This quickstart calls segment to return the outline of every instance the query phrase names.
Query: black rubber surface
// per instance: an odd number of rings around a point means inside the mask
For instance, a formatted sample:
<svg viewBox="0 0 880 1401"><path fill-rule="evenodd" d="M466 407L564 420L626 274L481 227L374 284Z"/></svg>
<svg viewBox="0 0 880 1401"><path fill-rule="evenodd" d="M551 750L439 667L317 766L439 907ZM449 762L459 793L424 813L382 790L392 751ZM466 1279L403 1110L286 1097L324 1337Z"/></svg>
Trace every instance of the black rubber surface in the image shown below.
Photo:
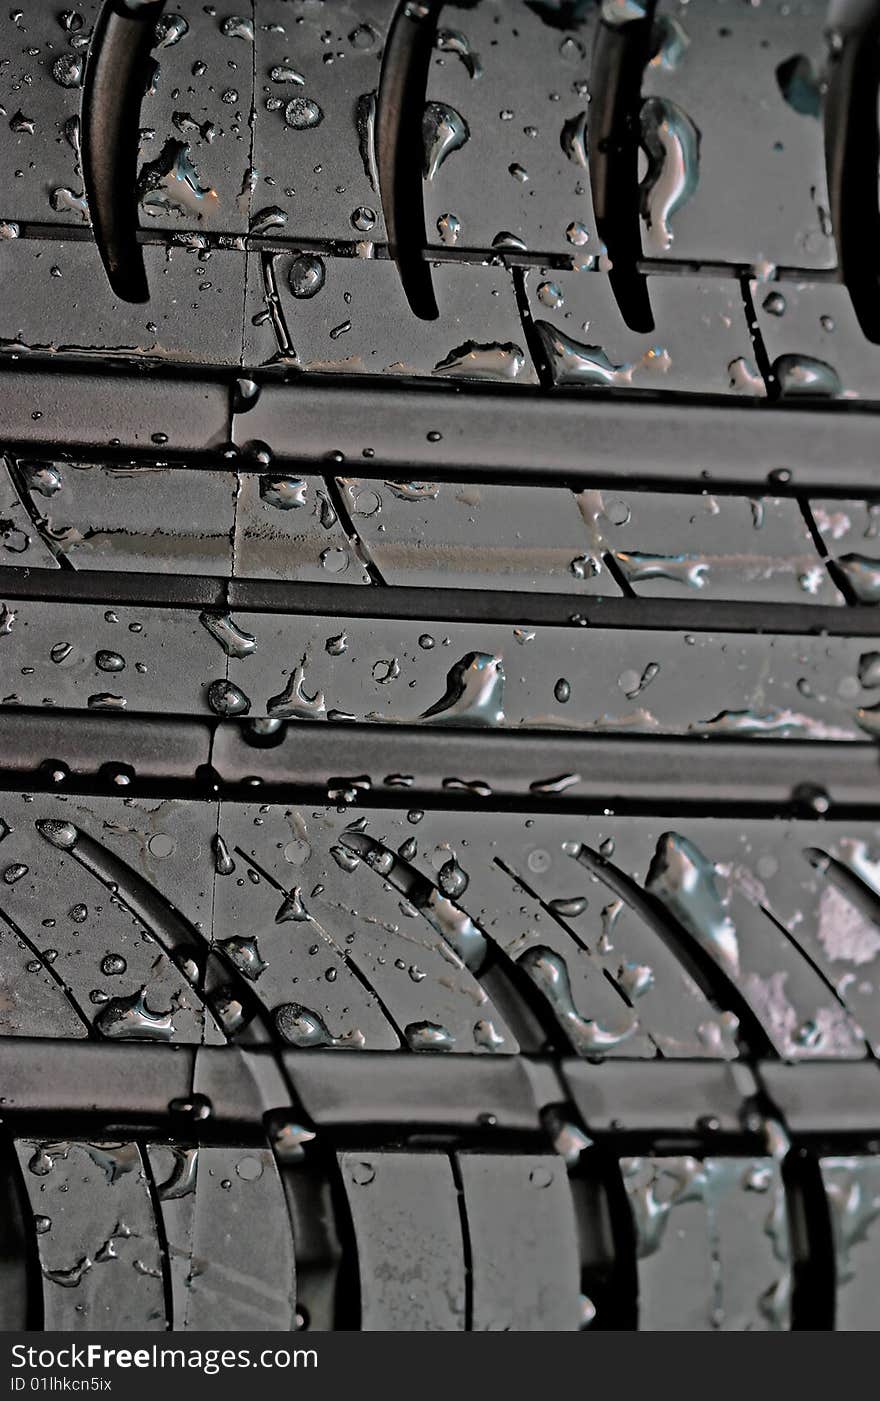
<svg viewBox="0 0 880 1401"><path fill-rule="evenodd" d="M880 1276L880 767L880 480L877 469L877 7L705 0L461 0L250 0L238 8L84 1L73 11L37 3L0 15L0 1320L3 1329L877 1329Z"/></svg>

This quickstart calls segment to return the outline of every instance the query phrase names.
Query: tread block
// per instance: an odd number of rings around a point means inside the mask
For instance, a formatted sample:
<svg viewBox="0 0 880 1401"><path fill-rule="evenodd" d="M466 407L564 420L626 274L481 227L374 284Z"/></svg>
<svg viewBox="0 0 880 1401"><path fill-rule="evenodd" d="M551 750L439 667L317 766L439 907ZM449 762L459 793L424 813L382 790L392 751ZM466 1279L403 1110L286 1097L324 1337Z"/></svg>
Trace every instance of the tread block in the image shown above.
<svg viewBox="0 0 880 1401"><path fill-rule="evenodd" d="M473 1315L471 1326L474 1331L576 1331L581 1325L581 1307L576 1221L562 1158L552 1155L459 1153L455 1156L460 1176L471 1252Z"/></svg>
<svg viewBox="0 0 880 1401"><path fill-rule="evenodd" d="M758 327L780 395L787 400L807 398L877 401L880 396L880 350L865 338L858 325L847 289L842 284L780 281L773 283L751 283Z"/></svg>
<svg viewBox="0 0 880 1401"><path fill-rule="evenodd" d="M772 1159L665 1157L625 1158L621 1164L636 1231L639 1287L639 1328L646 1331L775 1330L789 1327L790 1259L785 1197L778 1166Z"/></svg>
<svg viewBox="0 0 880 1401"><path fill-rule="evenodd" d="M42 1277L44 1328L49 1331L163 1331L166 1325L161 1249L140 1148L133 1142L19 1140L15 1146L33 1215Z"/></svg>
<svg viewBox="0 0 880 1401"><path fill-rule="evenodd" d="M655 325L649 336L628 330L623 321L607 275L603 272L532 269L525 275L531 313L555 385L585 390L607 389L746 395L761 398L767 391L752 362L753 350L738 282L701 277L655 276L647 278Z"/></svg>
<svg viewBox="0 0 880 1401"><path fill-rule="evenodd" d="M125 571L139 573L169 572L226 576L233 571L232 533L238 478L233 472L150 465L50 461L25 457L16 460L16 475L38 526L32 530L32 549L20 557L21 565L58 567L55 552L76 569ZM33 545L49 556L49 561L32 557Z"/></svg>
<svg viewBox="0 0 880 1401"><path fill-rule="evenodd" d="M434 322L417 319L409 309L396 266L386 259L319 257L323 276L318 293L305 297L296 294L303 260L295 253L279 255L274 262L275 281L289 349L285 354L299 368L310 372L385 375L408 378L430 377L455 384L462 381L535 385L538 381L523 333L510 274L503 267L441 263L432 272L440 316Z"/></svg>
<svg viewBox="0 0 880 1401"><path fill-rule="evenodd" d="M161 17L156 28L159 38L152 51L153 74L141 103L139 169L140 225L147 230L243 235L248 232L252 189L252 135L254 119L254 3L246 0L234 16L186 0Z"/></svg>
<svg viewBox="0 0 880 1401"><path fill-rule="evenodd" d="M370 971L376 957L370 932L349 941L353 921L350 915L338 939L325 922L331 904L309 894L336 865L328 843L317 845L319 832L300 812L285 814L285 809L223 803L219 823L218 865L214 888L214 937L244 971L261 1005L272 1013L279 1040L295 1045L335 1045L397 1050L401 1042L386 1006L373 987ZM409 975L392 965L386 976L399 983ZM313 842L318 849L312 862Z"/></svg>
<svg viewBox="0 0 880 1401"><path fill-rule="evenodd" d="M238 479L234 534L234 573L236 577L355 584L368 584L371 578L361 559L357 542L350 540L329 493L327 481L317 474L241 472Z"/></svg>
<svg viewBox="0 0 880 1401"><path fill-rule="evenodd" d="M210 835L214 829L214 806L139 800L123 808L117 799L81 799L74 803L45 794L33 802L6 792L0 802L5 832L0 857L4 935L17 929L30 950L24 974L38 997L48 975L63 990L77 1019L95 1035L188 1043L222 1043L226 1039L206 1011L195 974L186 977L182 936L189 935L196 955L208 948L211 903ZM51 824L72 836L73 846L55 845ZM24 1019L16 1034L40 1035L37 1025ZM48 1034L65 1035L65 1022L60 1020Z"/></svg>
<svg viewBox="0 0 880 1401"><path fill-rule="evenodd" d="M763 262L829 269L837 263L829 222L821 117L820 83L826 55L824 32L828 11L822 0L805 0L794 10L744 6L732 0L697 6L664 0L657 7L659 50L643 76L642 138L658 151L658 180L643 189L643 251L650 256L755 264ZM787 65L800 59L807 77L799 86L786 80Z"/></svg>
<svg viewBox="0 0 880 1401"><path fill-rule="evenodd" d="M337 0L330 11L298 0L292 5L279 0L260 0L254 57L256 80L253 163L259 174L251 200L254 230L285 240L384 241L386 236L375 175L375 153L372 134L383 53L396 0ZM263 222L258 216L268 209L272 216Z"/></svg>
<svg viewBox="0 0 880 1401"><path fill-rule="evenodd" d="M832 1232L836 1257L837 1286L835 1328L839 1331L875 1331L878 1325L878 1286L880 1282L880 1237L876 1220L880 1214L880 1159L864 1156L840 1156L820 1159L820 1168L831 1215Z"/></svg>
<svg viewBox="0 0 880 1401"><path fill-rule="evenodd" d="M322 719L334 713L361 721L458 727L547 729L574 732L739 736L743 738L865 741L859 710L858 658L872 646L866 639L623 629L502 625L498 623L446 623L235 612L237 623L256 638L256 650L245 658L229 658L228 678L246 694L253 714ZM293 687L316 699L311 703L288 693ZM344 634L346 646L341 654L333 641ZM20 696L28 678L16 682Z"/></svg>
<svg viewBox="0 0 880 1401"><path fill-rule="evenodd" d="M243 255L231 251L145 245L144 258L152 297L147 305L124 303L115 298L103 273L96 248L88 242L20 239L0 240L0 276L4 289L0 326L0 347L20 353L69 351L107 354L139 363L154 360L236 367L241 363L245 262ZM80 408L71 429L83 415Z"/></svg>
<svg viewBox="0 0 880 1401"><path fill-rule="evenodd" d="M168 1242L171 1277L174 1329L211 1332L251 1330L292 1333L295 1329L295 1264L290 1222L275 1159L268 1147L213 1147L181 1148L157 1145L148 1148Z"/></svg>
<svg viewBox="0 0 880 1401"><path fill-rule="evenodd" d="M74 11L61 11L47 5L31 5L3 11L0 28L5 117L0 126L0 188L3 192L2 220L17 223L47 223L81 228L89 219L84 205L82 174L79 162L79 120L82 78L91 30L99 10L99 0L83 0ZM70 13L75 17L66 24L63 15ZM10 290L4 277L4 299Z"/></svg>
<svg viewBox="0 0 880 1401"><path fill-rule="evenodd" d="M354 1229L361 1288L361 1330L366 1331L462 1331L465 1326L465 1261L457 1190L449 1158L442 1154L378 1152L340 1152L338 1162Z"/></svg>
<svg viewBox="0 0 880 1401"><path fill-rule="evenodd" d="M441 136L426 140L424 195L426 232L429 246L491 249L497 240L512 238L532 251L583 257L600 253L591 196L584 129L590 101L589 83L593 41L598 21L594 8L572 6L566 27L543 18L542 7L500 0L483 0L465 11L455 4L444 5L439 12L438 38L428 76L426 122L429 133L442 121ZM448 127L453 136L442 143Z"/></svg>

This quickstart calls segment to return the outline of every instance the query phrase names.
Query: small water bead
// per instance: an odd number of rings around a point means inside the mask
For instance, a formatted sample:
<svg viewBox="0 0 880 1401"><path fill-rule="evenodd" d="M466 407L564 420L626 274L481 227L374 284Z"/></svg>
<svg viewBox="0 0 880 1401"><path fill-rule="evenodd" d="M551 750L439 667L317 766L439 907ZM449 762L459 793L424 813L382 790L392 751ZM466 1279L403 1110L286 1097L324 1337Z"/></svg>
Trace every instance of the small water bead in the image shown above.
<svg viewBox="0 0 880 1401"><path fill-rule="evenodd" d="M170 47L178 43L189 31L188 21L181 14L170 14L161 17L157 20L154 29L156 48Z"/></svg>
<svg viewBox="0 0 880 1401"><path fill-rule="evenodd" d="M569 701L571 694L571 686L567 679L563 678L559 678L555 684L554 689L554 696L558 703L564 704Z"/></svg>
<svg viewBox="0 0 880 1401"><path fill-rule="evenodd" d="M103 973L108 976L121 975L126 971L127 967L126 959L119 955L108 955L103 958L100 966Z"/></svg>
<svg viewBox="0 0 880 1401"><path fill-rule="evenodd" d="M369 232L375 225L377 216L374 210L365 206L359 206L353 212L351 216L351 222L354 228L360 232Z"/></svg>
<svg viewBox="0 0 880 1401"><path fill-rule="evenodd" d="M52 75L57 84L65 88L75 88L81 85L83 76L84 60L81 54L72 53L59 56L52 65Z"/></svg>
<svg viewBox="0 0 880 1401"><path fill-rule="evenodd" d="M570 566L571 573L577 578L583 580L597 576L600 571L600 566L597 560L590 556L580 556L571 561Z"/></svg>
<svg viewBox="0 0 880 1401"><path fill-rule="evenodd" d="M117 672L122 671L125 667L125 659L118 653L107 650L102 650L97 653L95 658L96 666L101 670L107 672Z"/></svg>
<svg viewBox="0 0 880 1401"><path fill-rule="evenodd" d="M543 281L537 289L538 298L543 305L551 309L558 309L564 305L564 296L557 283L549 281Z"/></svg>
<svg viewBox="0 0 880 1401"><path fill-rule="evenodd" d="M301 86L305 85L305 79L298 71L288 65L276 65L271 68L269 75L272 82L277 83L292 83Z"/></svg>
<svg viewBox="0 0 880 1401"><path fill-rule="evenodd" d="M575 246L579 247L585 245L589 239L589 233L585 226L580 221L572 221L567 227L565 231L565 235L568 242Z"/></svg>
<svg viewBox="0 0 880 1401"><path fill-rule="evenodd" d="M314 129L323 121L324 115L323 111L317 103L311 99L304 97L297 97L292 99L286 104L284 112L285 123L290 128L297 131Z"/></svg>
<svg viewBox="0 0 880 1401"><path fill-rule="evenodd" d="M314 254L302 254L292 262L288 275L288 285L293 296L298 299L308 299L316 295L324 286L326 274L325 264L321 258Z"/></svg>
<svg viewBox="0 0 880 1401"><path fill-rule="evenodd" d="M250 708L250 701L241 689L225 679L218 679L208 687L207 696L208 704L214 713L224 718L228 718L246 714Z"/></svg>
<svg viewBox="0 0 880 1401"><path fill-rule="evenodd" d="M437 229L442 242L447 246L454 246L458 241L461 230L461 223L459 217L452 213L443 213L436 221Z"/></svg>

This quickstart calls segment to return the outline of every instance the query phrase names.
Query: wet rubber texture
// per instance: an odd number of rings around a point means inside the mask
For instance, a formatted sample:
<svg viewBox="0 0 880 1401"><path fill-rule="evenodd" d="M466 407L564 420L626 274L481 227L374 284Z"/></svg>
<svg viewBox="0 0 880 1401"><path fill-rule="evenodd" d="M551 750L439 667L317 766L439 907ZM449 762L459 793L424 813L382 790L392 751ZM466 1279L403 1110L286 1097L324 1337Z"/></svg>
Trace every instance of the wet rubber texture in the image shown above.
<svg viewBox="0 0 880 1401"><path fill-rule="evenodd" d="M880 505L875 224L857 141L876 98L876 25L867 7L742 5L741 0L470 0L470 4L257 0L232 13L188 1L135 9L87 0L72 11L36 4L0 16L0 1212L0 1325L5 1329L876 1329L880 1272L880 808ZM136 101L114 94L113 73L126 72Z"/></svg>

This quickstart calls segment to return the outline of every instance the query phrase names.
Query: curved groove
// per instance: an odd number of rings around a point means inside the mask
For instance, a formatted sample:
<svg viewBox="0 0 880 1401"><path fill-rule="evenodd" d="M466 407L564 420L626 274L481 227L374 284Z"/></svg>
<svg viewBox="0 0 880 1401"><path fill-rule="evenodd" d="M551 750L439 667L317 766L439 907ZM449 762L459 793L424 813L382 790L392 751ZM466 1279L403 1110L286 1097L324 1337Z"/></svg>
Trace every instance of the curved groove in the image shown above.
<svg viewBox="0 0 880 1401"><path fill-rule="evenodd" d="M852 867L820 848L804 848L804 854L810 865L829 881L861 914L880 929L880 896Z"/></svg>
<svg viewBox="0 0 880 1401"><path fill-rule="evenodd" d="M94 1030L93 1025L56 969L53 962L46 959L40 950L14 921L4 909L0 908L0 921L6 924L11 933L25 945L29 951L59 988L75 1013L86 1029L89 1038L94 1039Z"/></svg>
<svg viewBox="0 0 880 1401"><path fill-rule="evenodd" d="M537 904L542 913L558 926L573 942L578 947L592 959L593 952L571 925L548 904L542 898L526 881L523 877L499 857L494 857L494 864L506 874L521 891ZM613 974L596 959L597 971L601 972L625 1005L632 1010L633 1003ZM646 1032L653 1044L653 1038Z"/></svg>
<svg viewBox="0 0 880 1401"><path fill-rule="evenodd" d="M851 1011L839 988L818 963L796 939L792 933L767 905L762 904L758 907L779 932L791 945L799 958L806 963L837 1004L842 1008L852 1029L863 1041L866 1055L871 1055L871 1047L858 1024L855 1013Z"/></svg>
<svg viewBox="0 0 880 1401"><path fill-rule="evenodd" d="M13 1140L5 1128L0 1137L0 1331L42 1331L44 1324L43 1276L40 1263L33 1211Z"/></svg>
<svg viewBox="0 0 880 1401"><path fill-rule="evenodd" d="M369 576L371 584L384 587L386 582L369 549L354 523L346 496L346 488L336 476L325 472L323 479L330 503L347 538L353 553L363 566Z"/></svg>
<svg viewBox="0 0 880 1401"><path fill-rule="evenodd" d="M72 824L39 820L35 825L41 838L68 854L109 891L117 903L151 934L189 985L202 1001L224 1039L229 1039L230 1033L211 1005L210 988L206 996L206 972L210 963L220 961L209 943L173 905L120 857L107 851L99 842ZM224 959L224 980L233 984L238 999L246 1012L253 1012L255 1001L242 976L232 963ZM187 967L187 953L201 972L193 976Z"/></svg>
<svg viewBox="0 0 880 1401"><path fill-rule="evenodd" d="M589 144L589 167L597 232L611 260L610 284L623 320L630 330L646 334L654 329L646 276L636 266L641 257L640 200L638 172L639 136L639 111L642 76L650 55L654 4L647 5L645 16L621 25L600 24L594 47L591 75L591 113L592 138Z"/></svg>
<svg viewBox="0 0 880 1401"><path fill-rule="evenodd" d="M393 1016L390 1010L378 993L374 985L362 971L348 949L341 945L310 913L309 918L311 923L328 945L332 946L341 956L346 966L356 981L375 1001L377 1006L393 1031L398 1037L402 1047L407 1045L403 1030ZM259 864L242 847L236 846L234 851L250 868L280 894L287 898L290 892L265 868Z"/></svg>
<svg viewBox="0 0 880 1401"><path fill-rule="evenodd" d="M136 6L123 0L105 0L92 36L84 82L82 109L82 162L84 183L93 233L112 290L123 302L144 303L150 299L142 248L138 242L137 162L139 141L139 115L149 54L153 43L154 25L164 6L164 0L149 0Z"/></svg>
<svg viewBox="0 0 880 1401"><path fill-rule="evenodd" d="M833 1330L835 1323L836 1287L836 1257L830 1208L818 1161L812 1153L803 1149L792 1149L786 1155L781 1170L786 1200L792 1259L791 1331Z"/></svg>
<svg viewBox="0 0 880 1401"><path fill-rule="evenodd" d="M862 332L871 343L880 344L880 281L876 251L880 241L880 207L878 203L878 166L880 162L877 103L880 74L880 8L870 0L845 0L831 7L831 20L839 44L832 50L824 115L826 168L831 220L837 245L841 272Z"/></svg>
<svg viewBox="0 0 880 1401"><path fill-rule="evenodd" d="M739 1020L739 1031L750 1052L768 1059L778 1059L768 1034L742 992L723 967L707 954L687 930L650 894L642 889L636 881L596 851L582 844L573 859L601 881L659 936L684 967L711 1003L724 1011L732 1011Z"/></svg>
<svg viewBox="0 0 880 1401"><path fill-rule="evenodd" d="M41 517L30 492L26 486L17 462L11 454L4 454L2 460L6 467L9 479L23 508L35 530L38 537L50 552L61 569L74 571L74 566L65 552L47 529L45 519Z"/></svg>
<svg viewBox="0 0 880 1401"><path fill-rule="evenodd" d="M436 320L439 314L429 264L423 257L426 238L422 176L423 154L422 125L429 67L441 0L400 0L390 27L382 63L376 113L375 138L380 194L390 253L396 263L406 297L413 314L421 320Z"/></svg>
<svg viewBox="0 0 880 1401"><path fill-rule="evenodd" d="M513 992L535 1019L548 1043L567 1053L575 1054L574 1047L541 993L502 946L478 924L463 906L442 895L438 887L398 853L362 832L347 831L339 841L369 865L379 858L382 871L371 865L378 876L407 900L443 942L444 946L462 962L478 982L496 968ZM451 923L456 924L456 915L466 919L471 928L466 931L467 945L460 939L458 948L452 941L444 917L444 912L453 912ZM490 990L488 1000L502 1015L513 1033L518 1036L517 1028L511 1019L509 1008L503 1007Z"/></svg>
<svg viewBox="0 0 880 1401"><path fill-rule="evenodd" d="M174 1294L171 1267L171 1250L161 1205L159 1186L156 1180L149 1154L142 1143L136 1143L140 1164L140 1168L150 1201L154 1218L157 1242L159 1249L166 1322L166 1330L174 1332Z"/></svg>

